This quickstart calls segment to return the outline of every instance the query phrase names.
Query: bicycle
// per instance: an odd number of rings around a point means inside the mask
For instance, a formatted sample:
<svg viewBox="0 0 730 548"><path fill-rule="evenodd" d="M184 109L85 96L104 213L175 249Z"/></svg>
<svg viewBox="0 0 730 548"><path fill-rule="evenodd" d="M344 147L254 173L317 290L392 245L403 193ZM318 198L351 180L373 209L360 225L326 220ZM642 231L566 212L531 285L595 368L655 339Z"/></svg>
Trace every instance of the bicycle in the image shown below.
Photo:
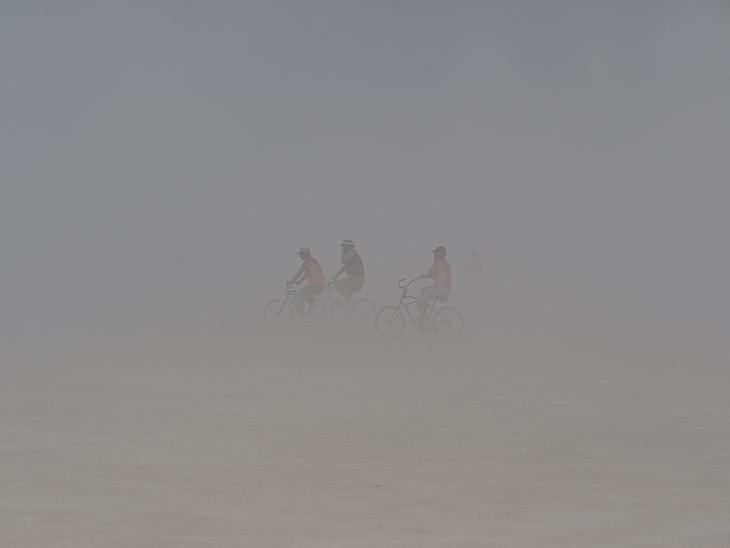
<svg viewBox="0 0 730 548"><path fill-rule="evenodd" d="M291 286L287 285L284 298L272 299L265 305L263 314L266 325L273 329L284 329L290 325L294 317L297 300L300 294L295 290L291 289ZM312 324L318 327L332 327L337 317L337 313L328 293L323 295L315 295L305 314L305 319L310 320Z"/></svg>
<svg viewBox="0 0 730 548"><path fill-rule="evenodd" d="M330 299L336 306L338 314L338 318L349 326L357 328L372 324L377 310L375 306L370 300L362 298L355 300L351 306L339 295L331 295L331 289L335 282L327 282L327 291L330 295ZM362 284L348 291L351 296L362 289Z"/></svg>
<svg viewBox="0 0 730 548"><path fill-rule="evenodd" d="M421 278L416 278L404 285L406 277L398 282L398 286L403 291L397 305L384 306L377 313L375 319L375 329L380 336L387 340L394 340L401 336L405 328L407 315L413 324L417 326L422 333L432 331L439 340L452 341L458 339L463 331L463 319L459 311L455 308L450 306L436 307L436 302L445 302L448 298L438 297L428 305L428 315L425 324L420 325L412 312L412 307L416 306L417 297L408 295L408 285Z"/></svg>

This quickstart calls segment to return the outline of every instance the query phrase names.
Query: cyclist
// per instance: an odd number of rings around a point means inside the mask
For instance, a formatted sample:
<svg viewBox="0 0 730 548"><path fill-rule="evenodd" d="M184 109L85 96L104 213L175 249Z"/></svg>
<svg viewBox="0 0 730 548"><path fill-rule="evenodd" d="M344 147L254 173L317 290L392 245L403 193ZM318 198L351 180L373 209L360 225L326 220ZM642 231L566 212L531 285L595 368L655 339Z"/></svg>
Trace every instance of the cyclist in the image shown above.
<svg viewBox="0 0 730 548"><path fill-rule="evenodd" d="M332 278L335 282L335 287L340 294L345 298L346 306L349 310L354 303L353 293L361 288L365 280L363 263L361 258L355 249L355 246L352 240L344 240L341 245L341 257L342 267ZM344 272L348 275L341 280L337 281L337 277Z"/></svg>
<svg viewBox="0 0 730 548"><path fill-rule="evenodd" d="M422 274L418 279L429 278L436 280L433 285L422 289L420 298L415 301L419 311L418 322L419 326L425 326L428 314L427 304L436 297L446 300L451 286L451 265L445 260L446 252L445 247L439 246L431 252L434 253L434 262L427 274Z"/></svg>
<svg viewBox="0 0 730 548"><path fill-rule="evenodd" d="M321 293L326 287L321 267L316 259L311 256L310 247L301 247L298 253L303 262L302 266L287 284L288 288L295 283L302 283L306 278L309 282L308 285L302 288L298 297L296 306L297 312L300 317L305 317L304 310L306 301L310 306L310 310L315 295Z"/></svg>

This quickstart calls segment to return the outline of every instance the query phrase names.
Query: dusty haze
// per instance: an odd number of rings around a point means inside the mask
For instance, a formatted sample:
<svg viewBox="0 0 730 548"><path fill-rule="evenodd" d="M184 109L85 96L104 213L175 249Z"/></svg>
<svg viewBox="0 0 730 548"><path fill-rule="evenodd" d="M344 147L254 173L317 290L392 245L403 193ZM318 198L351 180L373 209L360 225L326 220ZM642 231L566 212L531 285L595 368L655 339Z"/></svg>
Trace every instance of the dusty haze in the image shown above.
<svg viewBox="0 0 730 548"><path fill-rule="evenodd" d="M730 205L730 10L724 1L611 2L566 0L545 2L0 2L0 228L3 406L13 463L3 473L14 478L39 477L22 464L33 454L55 454L81 431L90 441L110 430L90 417L108 416L115 425L144 423L148 408L162 432L173 431L191 417L207 433L222 423L221 438L245 443L220 453L235 460L255 432L315 432L310 445L281 448L321 459L316 450L355 425L352 443L387 448L415 423L418 442L402 451L427 456L431 443L487 463L502 487L524 476L499 475L514 455L493 456L491 443L473 447L470 426L487 428L497 446L525 426L508 422L523 413L555 418L532 424L528 439L558 423L557 439L569 439L571 429L614 441L614 449L652 432L664 432L670 450L672 423L685 430L685 444L722 453L728 428ZM411 331L393 346L369 333L311 332L302 326L275 335L262 328L261 310L301 265L295 251L309 245L329 277L339 269L339 242L352 238L366 265L365 296L382 305L398 301L397 280L427 271L434 246L445 245L455 275L451 301L468 319L460 343L443 348ZM75 518L81 533L64 532L68 546L93 545L112 530L154 545L228 545L246 538L246 525L266 521L252 538L263 545L324 546L352 537L364 545L472 546L490 537L495 545L570 545L540 529L522 538L519 516L500 521L506 528L485 530L478 514L463 517L468 539L387 527L374 537L348 513L313 533L295 518L280 529L267 516L288 516L287 489L298 470L277 460L265 474L291 474L272 491L256 484L267 501L224 538L204 535L213 522L177 536L150 523L132 533L108 514L109 531ZM712 507L690 506L700 521L673 517L675 530L666 536L596 537L585 514L556 519L559 524L583 523L576 545L664 545L707 527L699 545L725 545L730 531L712 518L729 509L728 468L719 459L693 463L714 470L711 491L692 495L717 501ZM48 522L38 537L27 536L48 492L40 479L28 496L22 479L5 493L15 546L38 545L59 533ZM174 439L133 456L139 467L188 448L184 434ZM488 267L480 288L468 288L464 271L473 250ZM63 417L86 424L68 438L52 438ZM525 452L539 464L559 457L537 442ZM424 475L443 479L428 496L451 484L437 458ZM390 502L408 515L412 485L407 483ZM418 510L425 523L466 499ZM83 491L75 502L91 511L106 494ZM638 452L620 454L640 470L657 461ZM131 448L141 439L112 429L119 443ZM688 503L681 491L656 492L680 506ZM644 405L659 410L643 423L632 413ZM616 421L601 422L602 411L581 406L597 401ZM394 471L407 461L372 458ZM419 418L444 426L419 430ZM311 491L294 487L298 500L307 501ZM220 508L237 508L234 493ZM327 482L318 496L337 491Z"/></svg>

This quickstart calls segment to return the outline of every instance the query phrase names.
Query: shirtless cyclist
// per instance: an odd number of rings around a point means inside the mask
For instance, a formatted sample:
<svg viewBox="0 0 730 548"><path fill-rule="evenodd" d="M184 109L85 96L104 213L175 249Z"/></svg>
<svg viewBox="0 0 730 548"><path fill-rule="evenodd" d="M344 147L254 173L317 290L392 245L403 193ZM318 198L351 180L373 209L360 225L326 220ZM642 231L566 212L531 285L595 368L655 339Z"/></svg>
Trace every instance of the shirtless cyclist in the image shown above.
<svg viewBox="0 0 730 548"><path fill-rule="evenodd" d="M438 297L447 298L451 285L451 265L445 260L446 252L445 247L439 246L431 252L434 253L434 262L427 274L422 274L418 279L429 278L434 279L434 285L422 289L420 298L415 301L419 312L418 322L421 327L426 324L428 313L427 304L432 300Z"/></svg>
<svg viewBox="0 0 730 548"><path fill-rule="evenodd" d="M303 262L302 266L287 284L287 288L296 283L301 283L306 279L310 282L301 289L297 301L296 309L299 316L304 317L305 303L309 303L311 309L314 297L325 289L325 282L322 269L317 260L311 257L310 247L301 247L298 253Z"/></svg>

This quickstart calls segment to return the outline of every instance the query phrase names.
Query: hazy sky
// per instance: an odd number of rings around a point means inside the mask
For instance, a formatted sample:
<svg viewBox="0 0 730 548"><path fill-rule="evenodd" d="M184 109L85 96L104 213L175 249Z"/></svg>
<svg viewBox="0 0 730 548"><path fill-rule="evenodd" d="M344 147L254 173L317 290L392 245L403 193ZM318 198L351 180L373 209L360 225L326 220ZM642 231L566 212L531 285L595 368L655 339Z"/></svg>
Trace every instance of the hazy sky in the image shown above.
<svg viewBox="0 0 730 548"><path fill-rule="evenodd" d="M143 341L172 344L230 336L259 321L262 306L298 268L297 248L309 245L329 276L338 269L340 240L353 238L365 261L370 294L380 305L396 298L395 281L427 270L434 246L445 245L455 271L454 304L469 298L458 284L470 252L475 249L492 265L487 326L511 337L593 345L597 352L687 360L727 360L730 322L730 216L730 9L724 1L409 1L207 2L15 1L0 1L0 243L3 353L7 364L83 359L91 346L97 355Z"/></svg>

